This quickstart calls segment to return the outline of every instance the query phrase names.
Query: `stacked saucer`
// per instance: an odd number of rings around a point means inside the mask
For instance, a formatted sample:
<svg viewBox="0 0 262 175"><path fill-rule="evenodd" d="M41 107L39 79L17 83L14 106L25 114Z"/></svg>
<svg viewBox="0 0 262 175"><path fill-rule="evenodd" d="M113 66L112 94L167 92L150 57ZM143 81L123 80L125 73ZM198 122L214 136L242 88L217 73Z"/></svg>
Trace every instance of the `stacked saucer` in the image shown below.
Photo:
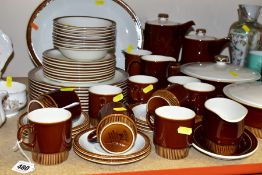
<svg viewBox="0 0 262 175"><path fill-rule="evenodd" d="M77 155L86 160L97 163L111 165L115 165L126 164L138 161L145 158L146 157L150 154L151 150L150 141L148 137L144 134L140 132L138 132L136 140L134 145L129 151L122 154L110 154L103 150L99 143L92 143L87 140L88 135L96 129L89 129L89 130L81 132L75 136L73 144L74 151Z"/></svg>
<svg viewBox="0 0 262 175"><path fill-rule="evenodd" d="M136 104L138 105L133 105L131 108L134 114L137 127L138 131L145 132L145 133L149 133L153 132L152 130L149 126L146 120L146 116L147 112L146 108L146 104Z"/></svg>
<svg viewBox="0 0 262 175"><path fill-rule="evenodd" d="M103 58L108 52L114 51L115 47L115 40L116 36L115 32L116 28L116 24L114 21L107 19L94 17L84 16L64 16L62 17L58 17L53 20L53 42L54 46L60 50L64 56L72 59L77 60L91 61Z"/></svg>
<svg viewBox="0 0 262 175"><path fill-rule="evenodd" d="M116 63L114 54L108 54L103 58L98 60L90 61L76 61L68 58L62 55L60 51L56 49L51 49L43 52L43 68L45 76L52 80L64 82L98 82L105 81L109 80L113 78L115 73L115 67Z"/></svg>

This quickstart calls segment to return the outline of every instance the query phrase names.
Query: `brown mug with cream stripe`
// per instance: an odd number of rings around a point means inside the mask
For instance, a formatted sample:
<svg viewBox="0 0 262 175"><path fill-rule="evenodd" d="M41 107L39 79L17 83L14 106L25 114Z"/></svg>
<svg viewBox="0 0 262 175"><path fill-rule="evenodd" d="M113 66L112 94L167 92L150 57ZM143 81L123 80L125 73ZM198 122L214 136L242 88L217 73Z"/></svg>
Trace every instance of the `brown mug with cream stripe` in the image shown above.
<svg viewBox="0 0 262 175"><path fill-rule="evenodd" d="M99 110L106 104L112 102L119 102L123 101L123 96L122 92L123 90L119 87L112 85L97 85L89 88L89 113L91 124L92 126L96 127L99 121L98 116Z"/></svg>
<svg viewBox="0 0 262 175"><path fill-rule="evenodd" d="M144 103L146 103L153 93L154 92L157 90L157 86L156 85L158 81L158 79L152 76L144 75L133 75L135 76L130 76L128 79L128 100L129 104Z"/></svg>
<svg viewBox="0 0 262 175"><path fill-rule="evenodd" d="M28 113L27 118L28 118L29 124L24 125L19 128L17 132L17 138L23 146L29 148L32 153L32 159L39 164L48 165L52 165L61 163L67 159L69 155L69 151L72 146L72 138L71 134L72 130L72 115L70 111L60 108L40 108ZM28 131L29 139L27 143L23 138L23 133Z"/></svg>
<svg viewBox="0 0 262 175"><path fill-rule="evenodd" d="M30 101L27 106L27 111L28 113L37 109L42 108L56 107L57 108L64 108L68 110L72 113L72 119L73 121L77 121L80 118L82 110L80 100L77 94L74 90L74 88L62 88L58 89L55 89L55 90L44 93L38 96L37 98Z"/></svg>
<svg viewBox="0 0 262 175"><path fill-rule="evenodd" d="M195 116L196 115L194 111L188 108L177 106L163 106L156 109L155 112L156 115L154 119L154 124L148 115L147 117L147 121L149 125L154 131L153 140L155 147L156 153L160 156L169 159L180 159L184 158L188 155L190 146L192 143L192 139Z"/></svg>
<svg viewBox="0 0 262 175"><path fill-rule="evenodd" d="M137 134L137 127L136 127L134 115L131 109L126 105L122 103L118 102L112 102L104 105L98 114L99 122L96 128L93 132L89 134L88 139L91 142L98 142L104 150L110 153L115 154L121 154L130 150L133 146L135 142Z"/></svg>

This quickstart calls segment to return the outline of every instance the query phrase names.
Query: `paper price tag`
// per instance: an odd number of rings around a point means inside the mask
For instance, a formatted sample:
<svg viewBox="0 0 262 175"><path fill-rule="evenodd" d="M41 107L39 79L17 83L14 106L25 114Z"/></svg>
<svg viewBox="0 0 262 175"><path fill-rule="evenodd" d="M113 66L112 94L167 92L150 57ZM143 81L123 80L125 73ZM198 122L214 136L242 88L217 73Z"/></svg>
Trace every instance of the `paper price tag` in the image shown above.
<svg viewBox="0 0 262 175"><path fill-rule="evenodd" d="M239 75L235 72L230 72L231 75L235 77L237 77Z"/></svg>
<svg viewBox="0 0 262 175"><path fill-rule="evenodd" d="M143 88L143 91L145 94L153 90L153 88L154 88L152 84L150 85L146 86L148 87Z"/></svg>
<svg viewBox="0 0 262 175"><path fill-rule="evenodd" d="M129 44L127 48L127 53L131 53L134 48L135 47L131 44Z"/></svg>
<svg viewBox="0 0 262 175"><path fill-rule="evenodd" d="M29 162L22 161L18 161L12 168L13 171L24 174L34 171L35 167L34 169L34 164Z"/></svg>
<svg viewBox="0 0 262 175"><path fill-rule="evenodd" d="M177 130L178 133L180 134L191 135L192 133L192 128L184 127L180 126Z"/></svg>
<svg viewBox="0 0 262 175"><path fill-rule="evenodd" d="M97 0L95 1L96 5L104 5L105 4L105 0Z"/></svg>
<svg viewBox="0 0 262 175"><path fill-rule="evenodd" d="M60 91L74 91L74 88L60 88Z"/></svg>
<svg viewBox="0 0 262 175"><path fill-rule="evenodd" d="M248 26L247 25L243 25L242 28L244 31L248 33L249 31L250 33L250 30Z"/></svg>
<svg viewBox="0 0 262 175"><path fill-rule="evenodd" d="M113 102L118 102L124 98L122 97L124 97L122 93L118 95L117 95L113 98Z"/></svg>
<svg viewBox="0 0 262 175"><path fill-rule="evenodd" d="M11 87L12 85L12 76L7 76L6 79L6 85L7 87Z"/></svg>
<svg viewBox="0 0 262 175"><path fill-rule="evenodd" d="M118 107L120 108L113 108L114 111L119 111L117 112L122 111L126 111L127 109L123 107Z"/></svg>

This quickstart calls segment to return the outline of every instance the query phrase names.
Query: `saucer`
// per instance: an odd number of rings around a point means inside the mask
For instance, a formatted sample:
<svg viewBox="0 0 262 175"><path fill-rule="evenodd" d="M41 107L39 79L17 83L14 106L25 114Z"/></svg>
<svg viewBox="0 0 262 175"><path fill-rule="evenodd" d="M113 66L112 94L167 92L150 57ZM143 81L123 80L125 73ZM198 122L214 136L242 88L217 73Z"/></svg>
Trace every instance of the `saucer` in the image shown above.
<svg viewBox="0 0 262 175"><path fill-rule="evenodd" d="M124 160L118 159L101 159L86 155L80 152L76 149L74 149L74 152L80 157L86 160L96 163L107 165L120 165L127 164L131 163L136 162L145 158L150 154L150 150L149 150L143 154L139 156L132 158L122 159Z"/></svg>
<svg viewBox="0 0 262 175"><path fill-rule="evenodd" d="M74 150L84 155L93 159L99 159L104 161L119 160L124 160L122 161L135 158L134 159L139 157L145 154L151 150L150 141L148 137L144 134L140 132L138 132L136 140L133 147L128 151L122 154L117 154L117 155L106 152L100 145L99 143L95 142L96 143L90 142L89 142L87 138L89 134L95 130L94 128L86 130L80 133L75 136L73 144Z"/></svg>
<svg viewBox="0 0 262 175"><path fill-rule="evenodd" d="M238 151L234 154L229 156L221 155L215 153L209 150L205 145L205 144L202 132L202 126L201 122L195 127L194 131L193 140L193 147L199 151L209 156L219 159L227 160L231 160L242 159L252 155L253 154L254 154L258 147L258 142L256 138L251 132L246 129L244 130L243 137L240 142Z"/></svg>

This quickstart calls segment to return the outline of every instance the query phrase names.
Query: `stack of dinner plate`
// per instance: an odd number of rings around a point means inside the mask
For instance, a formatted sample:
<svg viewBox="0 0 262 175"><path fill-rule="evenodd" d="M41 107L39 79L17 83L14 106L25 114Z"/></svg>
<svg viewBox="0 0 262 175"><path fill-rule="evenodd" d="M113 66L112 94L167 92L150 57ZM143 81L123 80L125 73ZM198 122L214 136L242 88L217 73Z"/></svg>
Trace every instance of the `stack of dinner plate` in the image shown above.
<svg viewBox="0 0 262 175"><path fill-rule="evenodd" d="M100 82L109 80L113 78L115 73L115 67L116 63L114 54L107 54L104 58L92 61L78 61L70 59L66 57L57 49L51 49L43 52L43 67L44 75L50 79L57 81L66 82Z"/></svg>
<svg viewBox="0 0 262 175"><path fill-rule="evenodd" d="M75 153L82 158L89 161L102 164L111 165L115 165L126 164L134 162L141 160L145 158L150 154L151 150L150 139L144 134L140 132L137 133L137 137L134 145L131 149L124 153L120 154L114 154L106 152L100 145L99 143L88 142L87 136L96 129L93 128L88 130L77 134L74 138L73 147Z"/></svg>
<svg viewBox="0 0 262 175"><path fill-rule="evenodd" d="M123 89L123 94L125 98L123 99L126 99L127 95L127 84L128 74L123 70L119 68L115 68L115 74L113 78L109 80L101 82L83 82L85 83L77 82L61 82L50 79L44 75L43 67L37 67L30 71L28 75L29 94L29 98L31 99L35 99L41 94L46 93L53 90L63 88L74 88L74 89L78 96L81 104L82 110L88 112L89 106L89 87L97 85L105 84L114 85L119 87Z"/></svg>

